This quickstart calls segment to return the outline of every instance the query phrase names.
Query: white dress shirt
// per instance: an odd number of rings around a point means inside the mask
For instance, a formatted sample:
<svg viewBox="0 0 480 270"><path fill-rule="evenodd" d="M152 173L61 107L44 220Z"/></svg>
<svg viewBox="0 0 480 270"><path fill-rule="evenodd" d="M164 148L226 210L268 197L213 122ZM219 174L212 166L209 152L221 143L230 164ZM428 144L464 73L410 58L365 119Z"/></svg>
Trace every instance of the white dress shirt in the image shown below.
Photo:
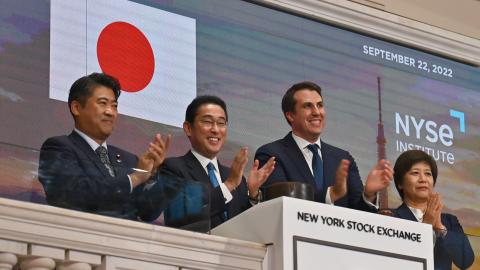
<svg viewBox="0 0 480 270"><path fill-rule="evenodd" d="M74 129L75 133L76 132L89 144L93 151L97 151L95 150L100 146L102 146L106 148L108 152L108 148L105 140L101 145L97 143L97 142L87 135L79 130L75 128Z"/></svg>
<svg viewBox="0 0 480 270"><path fill-rule="evenodd" d="M210 159L204 156L197 152L193 149L191 149L192 154L195 156L202 166L208 176L208 171L207 166L210 162L214 165L215 169L215 175L221 190L224 198L225 198L225 204L229 203L233 198L233 196L226 186L222 181L222 179L219 170L217 158Z"/></svg>
<svg viewBox="0 0 480 270"><path fill-rule="evenodd" d="M420 209L416 209L418 208L411 207L407 205L407 206L411 211L413 215L414 215L418 222L423 222L423 220L424 212Z"/></svg>

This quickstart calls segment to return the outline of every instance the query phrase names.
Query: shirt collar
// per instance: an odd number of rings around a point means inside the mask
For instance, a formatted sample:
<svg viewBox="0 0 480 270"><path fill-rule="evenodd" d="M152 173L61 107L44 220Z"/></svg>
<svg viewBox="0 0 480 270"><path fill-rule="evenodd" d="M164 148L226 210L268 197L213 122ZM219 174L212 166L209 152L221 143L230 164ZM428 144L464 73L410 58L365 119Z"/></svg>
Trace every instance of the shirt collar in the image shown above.
<svg viewBox="0 0 480 270"><path fill-rule="evenodd" d="M292 136L298 147L302 150L304 150L308 145L313 144L308 141L296 135L292 132ZM319 137L316 142L314 144L318 145L319 149L321 149L321 142Z"/></svg>
<svg viewBox="0 0 480 270"><path fill-rule="evenodd" d="M202 155L196 151L192 148L191 151L192 153L197 159L201 164L204 169L206 170L207 165L211 162L214 166L217 172L219 171L218 169L218 165L217 158L215 157L212 159L210 159Z"/></svg>
<svg viewBox="0 0 480 270"><path fill-rule="evenodd" d="M94 151L100 146L97 142L87 135L76 128L74 128L74 131L80 135L90 146L93 150ZM107 145L105 140L101 145L102 146L106 148L108 151Z"/></svg>
<svg viewBox="0 0 480 270"><path fill-rule="evenodd" d="M407 206L418 221L421 222L423 221L423 218L424 214L422 210L420 209L416 209L418 208L411 207L407 205Z"/></svg>

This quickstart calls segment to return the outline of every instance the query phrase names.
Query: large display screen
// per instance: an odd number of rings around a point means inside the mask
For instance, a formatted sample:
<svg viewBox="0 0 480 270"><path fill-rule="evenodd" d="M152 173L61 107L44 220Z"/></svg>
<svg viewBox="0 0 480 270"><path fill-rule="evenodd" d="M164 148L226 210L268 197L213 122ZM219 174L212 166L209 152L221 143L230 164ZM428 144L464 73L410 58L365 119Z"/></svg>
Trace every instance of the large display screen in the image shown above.
<svg viewBox="0 0 480 270"><path fill-rule="evenodd" d="M320 139L349 151L356 160L363 180L384 149L377 144L380 120L383 125L386 158L394 162L397 156L407 149L421 149L432 155L439 165L439 177L435 188L443 197L446 211L457 215L467 232L479 234L480 227L480 68L470 65L277 10L238 0L116 1L1 1L0 18L0 172L3 196L23 200L42 201L42 188L37 181L38 151L43 141L52 136L71 133L73 121L65 101L65 93L76 78L91 72L113 68L102 62L107 56L132 61L128 47L112 48L124 38L145 56L123 70L117 71L124 75L136 71L136 80L124 79L127 86L119 100L119 110L122 115L109 142L137 154L142 153L156 132L174 134L169 156L183 155L191 147L181 127L186 106L194 96L206 94L218 95L226 101L228 108L228 142L218 158L228 165L241 146L248 146L250 162L258 146L285 136L290 129L283 116L280 105L283 94L294 83L306 80L315 82L322 87L327 115L327 126ZM401 202L393 184L389 191L389 207L396 207ZM122 31L131 31L140 38L131 41Z"/></svg>

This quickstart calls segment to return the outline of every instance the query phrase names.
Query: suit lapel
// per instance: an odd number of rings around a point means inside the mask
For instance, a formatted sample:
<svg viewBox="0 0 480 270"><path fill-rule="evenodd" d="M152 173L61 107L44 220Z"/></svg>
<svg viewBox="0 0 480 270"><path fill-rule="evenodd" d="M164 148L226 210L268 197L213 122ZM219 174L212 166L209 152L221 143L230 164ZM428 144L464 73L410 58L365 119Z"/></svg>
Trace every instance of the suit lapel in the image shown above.
<svg viewBox="0 0 480 270"><path fill-rule="evenodd" d="M303 154L296 143L292 136L291 132L284 137L283 141L284 147L284 151L286 155L295 166L305 180L309 183L315 188L315 181L308 165ZM302 180L300 179L288 179L291 180Z"/></svg>
<svg viewBox="0 0 480 270"><path fill-rule="evenodd" d="M197 159L192 153L190 150L186 155L183 156L183 158L187 167L189 176L191 178L188 180L195 180L203 182L209 185L211 185L210 180L207 173L205 171L201 164Z"/></svg>
<svg viewBox="0 0 480 270"><path fill-rule="evenodd" d="M220 162L218 162L219 169L221 178L222 183L223 182L228 178L229 174L229 168L226 167L220 164Z"/></svg>
<svg viewBox="0 0 480 270"><path fill-rule="evenodd" d="M327 144L322 141L321 144L321 151L323 163L324 171L323 169L324 174L324 178L325 184L326 187L333 186L336 176L336 171L339 164L339 159L338 161L334 152L333 154L332 148Z"/></svg>
<svg viewBox="0 0 480 270"><path fill-rule="evenodd" d="M109 145L108 146L108 155L116 176L129 174L131 171L131 169L128 164L124 164L121 154L119 152L118 153L116 148ZM133 165L136 166L136 165L137 164Z"/></svg>
<svg viewBox="0 0 480 270"><path fill-rule="evenodd" d="M396 215L401 218L413 221L418 221L411 211L405 203L404 203L399 207L397 208Z"/></svg>
<svg viewBox="0 0 480 270"><path fill-rule="evenodd" d="M70 138L73 143L74 144L85 154L103 175L103 176L107 177L111 176L107 170L104 165L96 154L87 142L77 133L73 131L68 137Z"/></svg>

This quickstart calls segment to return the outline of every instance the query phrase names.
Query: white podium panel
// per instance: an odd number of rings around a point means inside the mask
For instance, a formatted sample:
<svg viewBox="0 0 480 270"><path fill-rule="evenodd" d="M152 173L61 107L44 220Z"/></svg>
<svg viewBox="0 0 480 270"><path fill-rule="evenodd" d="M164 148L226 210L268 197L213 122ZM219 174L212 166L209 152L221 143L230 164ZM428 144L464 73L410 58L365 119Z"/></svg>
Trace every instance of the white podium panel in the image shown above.
<svg viewBox="0 0 480 270"><path fill-rule="evenodd" d="M362 269L397 270L404 269L433 270L433 238L432 229L430 225L339 207L308 201L285 197L281 197L255 206L212 230L212 234L268 244L273 244L272 260L269 268L277 270L344 269Z"/></svg>

